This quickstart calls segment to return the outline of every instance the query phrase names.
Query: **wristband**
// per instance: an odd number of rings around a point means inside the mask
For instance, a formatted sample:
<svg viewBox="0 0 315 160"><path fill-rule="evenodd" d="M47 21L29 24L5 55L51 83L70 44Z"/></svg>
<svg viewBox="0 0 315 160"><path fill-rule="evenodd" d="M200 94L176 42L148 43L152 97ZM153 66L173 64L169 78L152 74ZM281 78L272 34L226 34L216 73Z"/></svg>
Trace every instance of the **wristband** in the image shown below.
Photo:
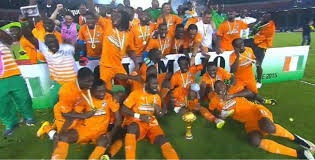
<svg viewBox="0 0 315 160"><path fill-rule="evenodd" d="M140 114L138 113L134 113L134 118L140 119Z"/></svg>
<svg viewBox="0 0 315 160"><path fill-rule="evenodd" d="M177 113L180 111L181 107L174 107L174 112Z"/></svg>

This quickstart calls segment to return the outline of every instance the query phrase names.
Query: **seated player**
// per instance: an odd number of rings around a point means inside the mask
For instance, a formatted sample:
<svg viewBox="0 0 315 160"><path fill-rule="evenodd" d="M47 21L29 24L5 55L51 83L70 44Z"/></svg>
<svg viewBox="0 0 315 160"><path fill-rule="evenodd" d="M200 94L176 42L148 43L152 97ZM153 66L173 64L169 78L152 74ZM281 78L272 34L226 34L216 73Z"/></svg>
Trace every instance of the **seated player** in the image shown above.
<svg viewBox="0 0 315 160"><path fill-rule="evenodd" d="M202 70L203 68L203 66L202 65L198 65L190 66L190 60L189 58L185 56L180 56L177 61L179 65L180 70L175 72L172 77L171 80L171 89L175 91L176 89L181 87L187 91L185 92L188 92L189 88L192 83L195 83L195 76L197 73L197 72Z"/></svg>
<svg viewBox="0 0 315 160"><path fill-rule="evenodd" d="M148 138L152 144L157 144L161 147L162 153L165 159L179 159L177 154L173 147L166 139L163 131L159 125L155 115L162 115L161 107L161 100L158 94L158 81L156 76L153 75L146 78L146 83L144 88L132 92L125 101L121 111L126 115L125 119L123 124L127 127L127 133L125 139L125 151L126 159L136 159L136 146L137 142L145 138Z"/></svg>
<svg viewBox="0 0 315 160"><path fill-rule="evenodd" d="M97 145L96 147L88 159L100 159L105 152L106 148L111 144L112 137L116 134L119 129L121 122L121 118L119 110L119 105L110 94L106 93L104 82L100 80L94 82L92 89L92 100L90 104L88 104L90 110L95 110L94 115L88 118L84 119L84 121L73 128L59 134L57 145L52 155L52 159L65 159L68 153L69 143L77 143L82 144L93 143ZM113 128L109 132L108 129L111 117L111 116L115 116L115 123Z"/></svg>
<svg viewBox="0 0 315 160"><path fill-rule="evenodd" d="M223 82L218 80L214 85L215 89L216 95L211 101L211 103L209 106L210 110L216 109L221 112L228 110L235 110L232 116L233 119L240 122L244 124L247 135L251 144L272 153L285 155L302 159L314 159L314 158L311 152L315 152L315 145L297 135L291 133L280 125L274 122L272 113L265 107L261 105L255 104L249 101L243 97L239 97L231 99L228 99L228 91L227 87ZM286 138L300 145L307 149L303 150L299 150L288 147L271 140L264 137L270 135Z"/></svg>
<svg viewBox="0 0 315 160"><path fill-rule="evenodd" d="M235 80L233 74L230 73L224 69L220 67L217 67L215 63L213 62L208 62L206 67L206 71L201 78L200 83L200 97L203 98L207 96L211 101L212 96L213 98L214 92L214 83L218 80L227 81L225 80L230 80L233 85Z"/></svg>
<svg viewBox="0 0 315 160"><path fill-rule="evenodd" d="M198 84L195 83L190 86L190 91L189 89L188 93L184 93L187 91L184 89L180 88L173 92L173 96L176 97L175 100L175 105L174 110L175 112L181 114L179 115L183 115L189 111L192 112L198 112L207 120L211 122L215 123L217 128L221 128L224 126L225 122L224 120L217 118L212 114L209 111L209 110L201 106L201 105L199 102L200 97L199 94L200 88L199 84Z"/></svg>
<svg viewBox="0 0 315 160"><path fill-rule="evenodd" d="M82 68L78 71L77 80L75 81L66 83L60 88L59 95L59 100L54 107L54 115L55 119L54 123L55 129L48 121L44 122L37 132L37 136L41 136L46 133L52 141L56 132L61 133L59 132L65 131L74 126L78 123L79 119L83 119L91 116L95 113L91 112L82 113L88 110L84 106L79 104L91 103L90 98L89 91L92 86L94 79L93 73L90 69L86 68Z"/></svg>
<svg viewBox="0 0 315 160"><path fill-rule="evenodd" d="M230 56L231 74L232 72L235 76L236 81L236 85L239 86L239 83L244 84L247 89L251 91L254 95L255 96L249 97L247 97L257 101L262 104L268 104L275 105L276 101L273 99L265 99L258 96L258 90L256 86L256 82L254 74L252 67L252 63L256 63L255 56L251 48L247 47L244 47L244 42L241 38L237 38L232 41L232 44L234 48L234 51Z"/></svg>

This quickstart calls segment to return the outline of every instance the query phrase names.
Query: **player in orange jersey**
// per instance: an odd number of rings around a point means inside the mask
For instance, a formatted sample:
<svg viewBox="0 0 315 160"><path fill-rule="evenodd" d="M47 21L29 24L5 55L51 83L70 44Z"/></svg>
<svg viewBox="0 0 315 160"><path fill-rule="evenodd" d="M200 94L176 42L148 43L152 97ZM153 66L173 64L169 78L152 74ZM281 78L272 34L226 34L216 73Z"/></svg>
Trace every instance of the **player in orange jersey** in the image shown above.
<svg viewBox="0 0 315 160"><path fill-rule="evenodd" d="M234 114L232 116L233 119L240 122L244 124L247 135L248 135L249 141L252 145L260 148L272 153L285 155L302 159L314 159L314 158L311 152L315 152L315 145L308 141L295 134L291 133L280 125L274 122L272 113L264 106L255 104L242 97L228 99L228 89L223 81L216 81L214 87L217 94L211 101L209 107L211 111L216 109L221 113L228 110L234 110ZM304 147L306 149L300 150L291 148L278 143L264 137L269 135L286 138L291 141Z"/></svg>
<svg viewBox="0 0 315 160"><path fill-rule="evenodd" d="M137 62L135 63L142 63L143 61L142 55L146 48L150 39L151 35L154 30L154 24L150 23L151 18L147 12L140 12L138 16L139 16L140 22L139 24L133 26L130 31L131 33L131 39L133 43L134 49L134 51L137 57Z"/></svg>
<svg viewBox="0 0 315 160"><path fill-rule="evenodd" d="M166 139L163 131L159 125L155 115L163 115L161 108L161 100L158 94L158 79L154 76L150 76L145 79L147 80L144 88L139 90L133 91L124 102L122 109L122 111L126 116L123 124L127 126L127 133L125 139L125 149L126 159L136 159L136 143L144 138L148 138L152 144L157 144L161 147L162 153L165 159L178 159L178 155L170 143Z"/></svg>
<svg viewBox="0 0 315 160"><path fill-rule="evenodd" d="M36 23L36 26L32 31L33 34L38 40L43 42L46 35L47 34L54 34L58 40L59 43L63 43L62 36L60 32L56 31L55 30L55 24L53 20L46 18L45 19Z"/></svg>
<svg viewBox="0 0 315 160"><path fill-rule="evenodd" d="M229 80L231 81L231 85L235 83L235 79L233 75L224 69L220 67L217 67L215 63L213 62L208 62L206 66L206 71L201 78L200 83L200 96L202 99L207 96L207 98L211 100L211 99L214 95L214 83L218 80L224 81Z"/></svg>
<svg viewBox="0 0 315 160"><path fill-rule="evenodd" d="M157 23L158 25L163 24L167 24L167 28L170 32L171 33L173 34L175 32L175 28L177 24L181 24L182 23L182 19L176 15L172 14L171 13L171 7L170 3L164 3L162 6L162 16L161 14L157 20Z"/></svg>
<svg viewBox="0 0 315 160"><path fill-rule="evenodd" d="M184 53L184 32L185 34L184 26L183 24L180 24L176 25L174 40L171 42L173 42L172 46L172 50L171 53L178 54Z"/></svg>
<svg viewBox="0 0 315 160"><path fill-rule="evenodd" d="M236 86L244 85L247 89L253 92L254 96L249 98L251 98L257 101L262 104L272 104L273 106L277 102L273 99L264 99L259 96L258 95L258 91L254 74L252 67L252 63L256 63L256 58L254 54L252 49L248 47L244 47L244 42L241 38L237 38L232 41L232 44L234 48L234 51L230 56L231 73L234 73L236 80ZM241 91L239 90L235 88L234 93Z"/></svg>
<svg viewBox="0 0 315 160"><path fill-rule="evenodd" d="M102 48L104 33L102 26L97 23L98 16L97 18L93 13L89 12L85 13L86 23L80 27L78 39L78 43L80 46L81 44L79 54L80 52L80 65L85 66L86 66L92 70L94 70L95 67L99 65L99 60L102 52Z"/></svg>
<svg viewBox="0 0 315 160"><path fill-rule="evenodd" d="M225 122L224 120L217 118L211 113L210 114L209 110L202 106L201 105L199 99L200 101L200 97L199 94L200 88L199 84L193 83L190 87L190 88L188 92L183 88L181 87L176 90L173 93L174 98L175 96L175 103L174 110L175 112L181 114L179 115L183 115L188 112L195 112L199 113L207 120L213 123L215 123L217 128L221 128L224 126Z"/></svg>
<svg viewBox="0 0 315 160"><path fill-rule="evenodd" d="M221 53L224 51L231 51L233 50L232 41L237 38L240 38L240 34L242 29L246 29L247 28L247 24L246 24L240 20L235 20L235 17L237 13L234 11L228 13L228 20L224 21L220 26L218 29L217 34L217 41L216 45L217 49L217 53Z"/></svg>
<svg viewBox="0 0 315 160"><path fill-rule="evenodd" d="M195 57L198 51L198 50L201 46L202 39L202 35L199 33L198 32L198 27L194 24L190 24L187 30L187 34L185 35L184 42L184 49L185 49L184 53L189 53L193 54L191 56L190 64L193 65L195 64Z"/></svg>
<svg viewBox="0 0 315 160"><path fill-rule="evenodd" d="M117 12L113 12L111 16L112 20L113 29L107 32L111 34L105 35L103 42L103 47L102 54L100 62L100 72L101 78L106 84L106 88L110 90L112 89L112 81L117 74L126 75L127 73L123 66L121 62L123 57L127 55L135 62L136 62L136 57L134 51L133 53L133 48L130 34L129 29L129 17L127 13L123 11L119 11ZM139 64L135 63L135 70L139 69L138 65Z"/></svg>
<svg viewBox="0 0 315 160"><path fill-rule="evenodd" d="M82 144L93 143L97 145L96 147L88 159L100 159L105 152L106 148L111 144L112 138L117 132L120 126L121 122L121 117L119 111L119 105L110 94L106 93L105 84L100 80L94 82L92 89L92 95L90 110L96 110L93 116L88 118L85 118L83 122L77 125L72 129L65 132L60 133L59 136L57 145L53 152L52 159L66 159L68 151L69 143L77 143ZM115 123L113 129L110 131L108 131L110 120L113 115L115 118Z"/></svg>
<svg viewBox="0 0 315 160"><path fill-rule="evenodd" d="M152 49L157 48L161 51L163 56L165 57L167 55L171 53L172 47L172 43L173 37L171 36L172 34L170 30L168 30L167 25L168 24L159 24L158 30L157 31L153 33L152 37L148 43L147 48L146 46L146 51L148 52Z"/></svg>

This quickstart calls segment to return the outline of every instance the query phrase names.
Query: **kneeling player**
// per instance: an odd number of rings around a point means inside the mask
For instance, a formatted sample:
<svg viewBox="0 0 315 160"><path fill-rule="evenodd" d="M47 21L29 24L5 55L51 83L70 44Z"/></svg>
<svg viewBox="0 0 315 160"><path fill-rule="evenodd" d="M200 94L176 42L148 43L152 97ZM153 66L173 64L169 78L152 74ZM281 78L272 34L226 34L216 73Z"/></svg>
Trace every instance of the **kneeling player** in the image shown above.
<svg viewBox="0 0 315 160"><path fill-rule="evenodd" d="M227 110L235 110L232 118L244 124L246 132L249 138L249 142L253 145L272 153L285 155L302 159L315 159L310 151L315 152L315 145L308 141L296 135L291 133L280 125L273 122L273 114L264 106L255 104L242 97L235 98L231 99L227 99L227 86L221 81L217 81L215 84L215 91L217 94L211 102L210 107L212 109L216 109L221 112ZM274 141L269 139L264 138L267 135L271 135L286 138L308 149L304 150L298 150L285 146Z"/></svg>
<svg viewBox="0 0 315 160"><path fill-rule="evenodd" d="M127 126L127 133L125 139L125 149L126 159L136 159L136 146L137 140L140 140L146 137L149 138L150 142L160 145L164 158L169 159L178 159L178 155L170 143L166 139L163 131L159 125L157 120L155 114L159 115L163 114L161 110L161 100L158 94L158 81L155 75L146 78L146 83L144 88L132 92L124 102L122 112L127 115L125 118L124 124Z"/></svg>

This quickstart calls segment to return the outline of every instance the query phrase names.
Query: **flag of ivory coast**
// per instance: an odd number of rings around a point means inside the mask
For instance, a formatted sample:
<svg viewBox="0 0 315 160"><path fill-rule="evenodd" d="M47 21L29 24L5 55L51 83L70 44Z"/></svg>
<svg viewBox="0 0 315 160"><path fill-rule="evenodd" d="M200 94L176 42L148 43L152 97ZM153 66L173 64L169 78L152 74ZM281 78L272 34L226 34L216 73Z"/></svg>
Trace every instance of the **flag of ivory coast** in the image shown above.
<svg viewBox="0 0 315 160"><path fill-rule="evenodd" d="M295 71L302 70L304 57L303 55L297 55L293 56L286 56L285 58L283 70L285 72L290 72Z"/></svg>

